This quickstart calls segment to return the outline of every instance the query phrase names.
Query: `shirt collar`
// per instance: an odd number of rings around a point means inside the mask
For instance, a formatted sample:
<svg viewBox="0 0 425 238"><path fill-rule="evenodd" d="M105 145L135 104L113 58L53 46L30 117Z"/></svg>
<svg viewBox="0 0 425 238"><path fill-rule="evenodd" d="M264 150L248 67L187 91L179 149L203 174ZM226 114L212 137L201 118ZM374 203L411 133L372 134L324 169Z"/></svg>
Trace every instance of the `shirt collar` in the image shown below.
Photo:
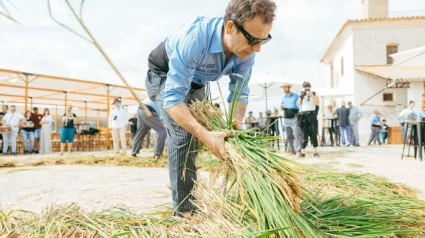
<svg viewBox="0 0 425 238"><path fill-rule="evenodd" d="M223 47L222 35L223 27L223 19L221 19L217 25L213 35L212 38L211 47L210 45L209 53L217 53L224 52Z"/></svg>
<svg viewBox="0 0 425 238"><path fill-rule="evenodd" d="M283 96L287 97L291 97L293 94L293 92L290 92L289 96L287 95L289 94L286 94Z"/></svg>

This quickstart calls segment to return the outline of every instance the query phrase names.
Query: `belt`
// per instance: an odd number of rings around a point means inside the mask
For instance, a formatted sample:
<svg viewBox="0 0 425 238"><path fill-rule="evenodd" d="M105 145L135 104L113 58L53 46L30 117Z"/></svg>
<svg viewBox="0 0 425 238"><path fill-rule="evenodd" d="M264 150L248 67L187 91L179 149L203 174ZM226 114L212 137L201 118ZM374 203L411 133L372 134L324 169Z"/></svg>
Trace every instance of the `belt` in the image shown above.
<svg viewBox="0 0 425 238"><path fill-rule="evenodd" d="M191 85L191 89L197 90L203 88L204 86L205 85L200 85L192 82Z"/></svg>
<svg viewBox="0 0 425 238"><path fill-rule="evenodd" d="M148 105L145 104L145 105L148 109L148 110L152 112L156 112L153 108Z"/></svg>

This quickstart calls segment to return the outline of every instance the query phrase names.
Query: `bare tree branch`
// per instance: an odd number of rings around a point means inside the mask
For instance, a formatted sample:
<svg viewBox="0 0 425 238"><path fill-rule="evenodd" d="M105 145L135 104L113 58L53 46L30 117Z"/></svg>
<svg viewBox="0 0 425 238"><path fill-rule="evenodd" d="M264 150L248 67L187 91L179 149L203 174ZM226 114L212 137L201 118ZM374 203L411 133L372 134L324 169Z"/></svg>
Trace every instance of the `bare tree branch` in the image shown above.
<svg viewBox="0 0 425 238"><path fill-rule="evenodd" d="M13 6L17 11L21 12L19 8L10 0L8 0L6 1L10 3L9 4Z"/></svg>
<svg viewBox="0 0 425 238"><path fill-rule="evenodd" d="M78 33L71 28L55 19L53 16L51 9L50 2L50 0L47 0L49 15L51 19L59 25L63 27L68 30L74 34L91 43L95 43L93 42L82 35Z"/></svg>
<svg viewBox="0 0 425 238"><path fill-rule="evenodd" d="M21 25L22 25L22 24L13 18L8 10L6 6L3 2L4 1L0 0L0 8L1 8L5 11L0 11L0 15L5 17L10 20ZM8 0L9 3L16 8L16 7L13 3Z"/></svg>
<svg viewBox="0 0 425 238"><path fill-rule="evenodd" d="M85 0L81 0L80 9L80 17L81 21L83 21L83 17L82 12L83 6L85 2Z"/></svg>
<svg viewBox="0 0 425 238"><path fill-rule="evenodd" d="M10 13L3 2L4 1L0 1L0 5L2 9L3 9L6 14L10 16L11 14Z"/></svg>
<svg viewBox="0 0 425 238"><path fill-rule="evenodd" d="M0 11L0 15L3 16L16 23L22 25L22 24L13 18L11 16Z"/></svg>
<svg viewBox="0 0 425 238"><path fill-rule="evenodd" d="M130 86L121 73L117 68L103 49L96 40L84 23L81 18L79 18L73 7L71 5L68 0L65 0L65 1L75 17L92 41L95 46L99 51L121 80L127 87L130 92L133 96L139 103L140 106L143 110L145 114L149 117L152 115L149 109L142 102L138 95L136 93ZM81 2L84 3L84 0Z"/></svg>

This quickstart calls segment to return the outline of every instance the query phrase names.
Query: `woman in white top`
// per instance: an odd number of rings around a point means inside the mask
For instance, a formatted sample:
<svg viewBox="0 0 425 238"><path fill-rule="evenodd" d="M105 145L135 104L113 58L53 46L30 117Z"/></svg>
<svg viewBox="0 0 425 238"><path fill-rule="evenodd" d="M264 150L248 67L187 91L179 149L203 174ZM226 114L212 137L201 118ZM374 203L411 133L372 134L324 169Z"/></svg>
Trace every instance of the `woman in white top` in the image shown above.
<svg viewBox="0 0 425 238"><path fill-rule="evenodd" d="M51 154L52 152L51 133L51 125L53 121L52 115L51 117L48 107L47 109L44 109L44 115L40 123L41 123L40 148L40 153L43 154Z"/></svg>
<svg viewBox="0 0 425 238"><path fill-rule="evenodd" d="M128 116L124 106L121 105L121 99L119 98L115 98L113 102L113 106L111 107L109 115L108 122L109 129L112 129L112 134L114 149L118 155L119 151L119 140L121 140L122 149L125 154L126 150L126 146L125 127L127 123L128 125Z"/></svg>

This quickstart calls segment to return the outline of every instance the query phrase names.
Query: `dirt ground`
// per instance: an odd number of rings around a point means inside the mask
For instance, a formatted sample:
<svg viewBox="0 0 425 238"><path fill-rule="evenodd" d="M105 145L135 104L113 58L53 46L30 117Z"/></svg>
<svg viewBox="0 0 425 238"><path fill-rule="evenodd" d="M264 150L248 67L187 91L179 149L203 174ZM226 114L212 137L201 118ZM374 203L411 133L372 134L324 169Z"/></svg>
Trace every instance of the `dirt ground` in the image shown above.
<svg viewBox="0 0 425 238"><path fill-rule="evenodd" d="M4 211L15 209L22 209L37 212L49 205L76 202L85 210L100 210L114 206L119 206L123 205L137 211L147 211L159 205L171 205L171 193L167 186L169 180L167 168L146 168L107 166L58 165L52 166L6 168L0 169L0 205ZM369 173L388 178L390 181L402 183L420 190L419 196L425 200L425 163L411 157L401 160L401 146L396 146L385 145L378 146L351 148L319 147L321 158L315 160L309 150L305 159L299 159L292 157L297 161L324 171L339 171ZM26 156L6 157L19 161L28 160L41 157L37 156ZM73 156L87 156L87 153L73 154ZM96 152L97 155L107 154L111 152ZM0 156L0 160L5 158Z"/></svg>

